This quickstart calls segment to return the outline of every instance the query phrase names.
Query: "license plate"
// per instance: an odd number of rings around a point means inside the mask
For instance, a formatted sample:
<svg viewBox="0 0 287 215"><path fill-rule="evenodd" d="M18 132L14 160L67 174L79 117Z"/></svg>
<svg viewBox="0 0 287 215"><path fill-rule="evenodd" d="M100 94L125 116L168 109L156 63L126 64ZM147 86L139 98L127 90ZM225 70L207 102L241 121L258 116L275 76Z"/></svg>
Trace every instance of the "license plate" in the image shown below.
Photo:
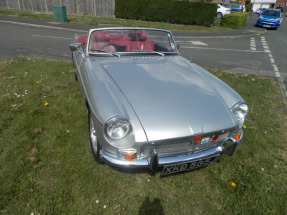
<svg viewBox="0 0 287 215"><path fill-rule="evenodd" d="M161 175L167 175L190 170L195 169L206 166L216 161L219 157L220 156L213 156L215 157L210 157L198 160L193 161L191 162L179 163L171 165L165 165L163 169Z"/></svg>

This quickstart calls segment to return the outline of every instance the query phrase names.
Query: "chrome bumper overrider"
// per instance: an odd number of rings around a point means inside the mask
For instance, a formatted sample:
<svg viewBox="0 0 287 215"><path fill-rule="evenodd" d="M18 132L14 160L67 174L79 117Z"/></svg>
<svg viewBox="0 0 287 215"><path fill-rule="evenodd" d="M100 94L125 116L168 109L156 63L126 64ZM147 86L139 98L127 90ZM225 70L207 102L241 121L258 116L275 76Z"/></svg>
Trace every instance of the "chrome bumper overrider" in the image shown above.
<svg viewBox="0 0 287 215"><path fill-rule="evenodd" d="M185 162L189 162L195 160L202 159L208 157L214 156L218 156L222 154L226 154L230 156L234 153L236 147L242 138L240 138L240 140L229 139L229 140L225 142L222 146L218 146L214 148L207 150L203 151L182 156L170 157L160 157L158 156L156 151L154 150L151 155L150 158L138 159L137 159L130 161L123 160L118 158L114 157L102 150L100 150L100 155L102 159L106 161L106 163L107 163L114 166L130 168L138 168L140 167L145 168L149 167L150 169L155 171L158 167L162 167L166 165L168 165Z"/></svg>

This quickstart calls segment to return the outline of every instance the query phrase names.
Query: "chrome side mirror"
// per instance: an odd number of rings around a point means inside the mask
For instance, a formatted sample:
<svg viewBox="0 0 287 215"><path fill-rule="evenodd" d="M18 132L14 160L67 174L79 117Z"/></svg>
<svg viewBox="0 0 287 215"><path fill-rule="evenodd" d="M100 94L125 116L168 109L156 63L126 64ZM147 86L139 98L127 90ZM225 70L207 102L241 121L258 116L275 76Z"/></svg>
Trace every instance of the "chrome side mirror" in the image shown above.
<svg viewBox="0 0 287 215"><path fill-rule="evenodd" d="M75 51L79 50L80 48L80 44L76 43L74 44L70 44L69 47L72 52Z"/></svg>

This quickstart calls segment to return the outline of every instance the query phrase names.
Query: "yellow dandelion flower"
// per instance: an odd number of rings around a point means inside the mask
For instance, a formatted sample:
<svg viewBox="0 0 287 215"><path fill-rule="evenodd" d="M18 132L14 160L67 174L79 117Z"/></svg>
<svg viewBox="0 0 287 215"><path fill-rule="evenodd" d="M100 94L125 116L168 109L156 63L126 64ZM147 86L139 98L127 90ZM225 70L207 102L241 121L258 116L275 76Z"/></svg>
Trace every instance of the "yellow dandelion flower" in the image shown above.
<svg viewBox="0 0 287 215"><path fill-rule="evenodd" d="M243 125L243 128L246 129L248 127L245 125Z"/></svg>
<svg viewBox="0 0 287 215"><path fill-rule="evenodd" d="M232 187L236 187L237 186L236 183L232 182L231 185Z"/></svg>
<svg viewBox="0 0 287 215"><path fill-rule="evenodd" d="M44 105L47 106L48 106L48 102L45 102Z"/></svg>
<svg viewBox="0 0 287 215"><path fill-rule="evenodd" d="M66 133L70 133L70 130L67 130Z"/></svg>

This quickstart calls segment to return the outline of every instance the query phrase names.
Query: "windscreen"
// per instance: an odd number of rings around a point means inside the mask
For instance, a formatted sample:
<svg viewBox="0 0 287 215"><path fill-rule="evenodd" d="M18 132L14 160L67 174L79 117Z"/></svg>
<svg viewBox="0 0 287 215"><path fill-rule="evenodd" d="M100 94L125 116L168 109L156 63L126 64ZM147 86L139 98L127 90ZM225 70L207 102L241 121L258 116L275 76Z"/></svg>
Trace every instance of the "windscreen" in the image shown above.
<svg viewBox="0 0 287 215"><path fill-rule="evenodd" d="M280 17L280 11L272 10L264 10L262 14L262 15L269 16Z"/></svg>
<svg viewBox="0 0 287 215"><path fill-rule="evenodd" d="M177 53L176 46L172 36L170 32L161 30L139 29L104 29L100 30L95 30L91 32L89 39L88 52L91 53L117 52L124 52L128 53L137 52L152 52L173 53Z"/></svg>

